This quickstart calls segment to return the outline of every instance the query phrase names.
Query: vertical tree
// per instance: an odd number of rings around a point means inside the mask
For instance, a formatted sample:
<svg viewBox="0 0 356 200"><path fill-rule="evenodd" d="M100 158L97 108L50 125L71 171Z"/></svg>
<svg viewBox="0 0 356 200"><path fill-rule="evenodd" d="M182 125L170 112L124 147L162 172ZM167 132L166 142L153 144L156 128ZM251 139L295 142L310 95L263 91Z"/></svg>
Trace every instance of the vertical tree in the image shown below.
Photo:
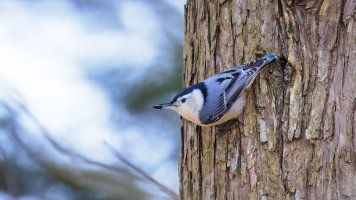
<svg viewBox="0 0 356 200"><path fill-rule="evenodd" d="M185 87L198 82L216 73L253 59L261 52L274 52L282 57L277 63L261 73L247 94L247 104L240 119L217 127L203 128L186 121L183 122L180 162L180 194L182 199L335 199L356 198L356 114L356 27L355 0L303 0L299 1L283 0L263 0L257 1L235 0L189 0L185 6L184 79Z"/></svg>

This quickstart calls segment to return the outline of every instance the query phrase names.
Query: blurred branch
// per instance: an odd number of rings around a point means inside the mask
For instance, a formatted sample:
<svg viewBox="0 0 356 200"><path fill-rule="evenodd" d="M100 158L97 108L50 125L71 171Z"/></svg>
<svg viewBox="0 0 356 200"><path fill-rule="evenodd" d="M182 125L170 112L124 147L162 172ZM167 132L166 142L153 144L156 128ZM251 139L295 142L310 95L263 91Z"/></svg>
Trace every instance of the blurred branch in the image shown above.
<svg viewBox="0 0 356 200"><path fill-rule="evenodd" d="M0 100L0 104L5 108L10 115L12 119L17 119L20 111L27 116L34 124L47 141L56 151L73 159L79 160L89 166L93 167L97 167L107 170L104 172L97 170L84 169L79 167L66 166L62 163L55 163L29 147L26 144L21 138L16 128L15 122L6 121L7 128L11 130L11 135L20 146L34 159L60 179L73 184L86 188L94 189L93 186L100 183L99 178L101 180L101 184L108 184L113 188L122 188L123 193L124 192L132 191L130 192L140 196L147 196L148 194L143 195L142 191L138 191L138 189L127 183L126 179L135 180L142 180L142 177L128 172L126 168L121 168L95 161L87 158L70 150L65 148L52 138L49 132L31 113L24 104L17 102L17 108L19 111L16 111L9 106L4 102ZM168 195L171 199L178 200L179 198L177 194L161 183L153 178L141 169L130 162L112 146L105 142L105 143L110 149L114 156L122 162L161 190L164 194ZM79 177L82 175L94 177L95 184L89 184L87 178ZM154 197L156 195L150 194L148 195ZM119 178L124 175L126 178ZM132 196L127 196L127 198L132 198ZM4 123L3 120L0 122Z"/></svg>
<svg viewBox="0 0 356 200"><path fill-rule="evenodd" d="M6 192L7 192L12 195L15 195L16 193L16 189L14 184L13 183L13 178L11 177L11 173L7 157L2 146L0 144L0 150L2 158L2 159L0 162L0 176L1 180L0 181Z"/></svg>
<svg viewBox="0 0 356 200"><path fill-rule="evenodd" d="M22 109L25 114L31 118L31 119L41 131L44 136L47 140L57 151L76 159L80 160L88 164L89 164L107 169L119 174L122 173L127 174L127 169L125 169L109 165L92 160L89 159L83 156L63 147L50 136L51 135L47 130L46 128L41 125L38 121L24 105L21 105ZM132 174L128 174L130 178L135 179L140 179L139 177Z"/></svg>
<svg viewBox="0 0 356 200"><path fill-rule="evenodd" d="M158 187L160 190L175 200L178 200L179 198L178 194L171 190L167 187L149 175L143 170L132 163L128 160L111 145L109 143L105 142L104 142L110 149L115 156L122 162L135 171L139 174L141 175Z"/></svg>
<svg viewBox="0 0 356 200"><path fill-rule="evenodd" d="M66 182L92 191L101 192L111 198L138 199L142 199L149 196L153 197L155 195L143 191L134 184L133 180L137 180L141 178L132 174L127 170L108 165L88 159L78 154L76 154L64 148L52 139L47 131L28 110L24 105L19 103L17 108L19 111L15 111L4 102L0 100L0 103L7 111L11 117L6 120L5 124L10 136L29 154L31 158L35 160L59 179ZM46 149L41 149L41 152L35 150L26 144L20 134L16 120L15 119L19 118L18 114L20 110L21 112L31 119L52 147L58 152L63 155L69 156L69 158L80 160L86 165L83 166L75 165L71 162L58 162L58 157L56 162L53 157L50 158L45 156L44 152L48 153ZM3 124L5 119L0 119Z"/></svg>

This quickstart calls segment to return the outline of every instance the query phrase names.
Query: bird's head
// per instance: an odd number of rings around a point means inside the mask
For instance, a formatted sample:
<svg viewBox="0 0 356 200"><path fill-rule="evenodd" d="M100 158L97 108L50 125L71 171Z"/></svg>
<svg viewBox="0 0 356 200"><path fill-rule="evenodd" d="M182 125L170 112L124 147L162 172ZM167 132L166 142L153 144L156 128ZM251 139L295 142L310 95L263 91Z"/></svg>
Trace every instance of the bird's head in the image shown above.
<svg viewBox="0 0 356 200"><path fill-rule="evenodd" d="M195 123L199 124L201 123L199 119L199 113L204 103L204 95L202 91L198 88L191 87L184 90L176 95L171 102L167 103L160 104L152 107L159 109L170 109L175 111L181 115L183 117Z"/></svg>

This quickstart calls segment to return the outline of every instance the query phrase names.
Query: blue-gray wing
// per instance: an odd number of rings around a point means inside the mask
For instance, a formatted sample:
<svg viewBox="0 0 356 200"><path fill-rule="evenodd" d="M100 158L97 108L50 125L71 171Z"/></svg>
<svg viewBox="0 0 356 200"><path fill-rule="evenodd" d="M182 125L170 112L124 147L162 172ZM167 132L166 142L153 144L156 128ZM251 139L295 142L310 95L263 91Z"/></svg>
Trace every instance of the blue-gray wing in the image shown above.
<svg viewBox="0 0 356 200"><path fill-rule="evenodd" d="M274 54L267 54L267 55L258 60L248 63L239 66L229 70L225 71L214 76L204 81L208 87L206 100L204 104L202 109L199 114L200 120L202 123L207 124L213 123L217 121L230 109L233 104L241 95L247 87L249 87L259 72L266 66L275 60L276 58Z"/></svg>

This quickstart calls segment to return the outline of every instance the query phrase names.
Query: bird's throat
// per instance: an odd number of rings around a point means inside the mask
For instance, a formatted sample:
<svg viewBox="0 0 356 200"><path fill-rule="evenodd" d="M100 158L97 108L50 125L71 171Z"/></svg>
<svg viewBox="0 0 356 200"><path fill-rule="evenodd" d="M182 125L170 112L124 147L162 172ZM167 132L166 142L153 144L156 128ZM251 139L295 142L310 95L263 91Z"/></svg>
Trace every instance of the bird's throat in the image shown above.
<svg viewBox="0 0 356 200"><path fill-rule="evenodd" d="M178 113L184 118L192 122L197 124L201 124L200 120L199 119L198 114L194 113L190 113L183 110L177 110Z"/></svg>

